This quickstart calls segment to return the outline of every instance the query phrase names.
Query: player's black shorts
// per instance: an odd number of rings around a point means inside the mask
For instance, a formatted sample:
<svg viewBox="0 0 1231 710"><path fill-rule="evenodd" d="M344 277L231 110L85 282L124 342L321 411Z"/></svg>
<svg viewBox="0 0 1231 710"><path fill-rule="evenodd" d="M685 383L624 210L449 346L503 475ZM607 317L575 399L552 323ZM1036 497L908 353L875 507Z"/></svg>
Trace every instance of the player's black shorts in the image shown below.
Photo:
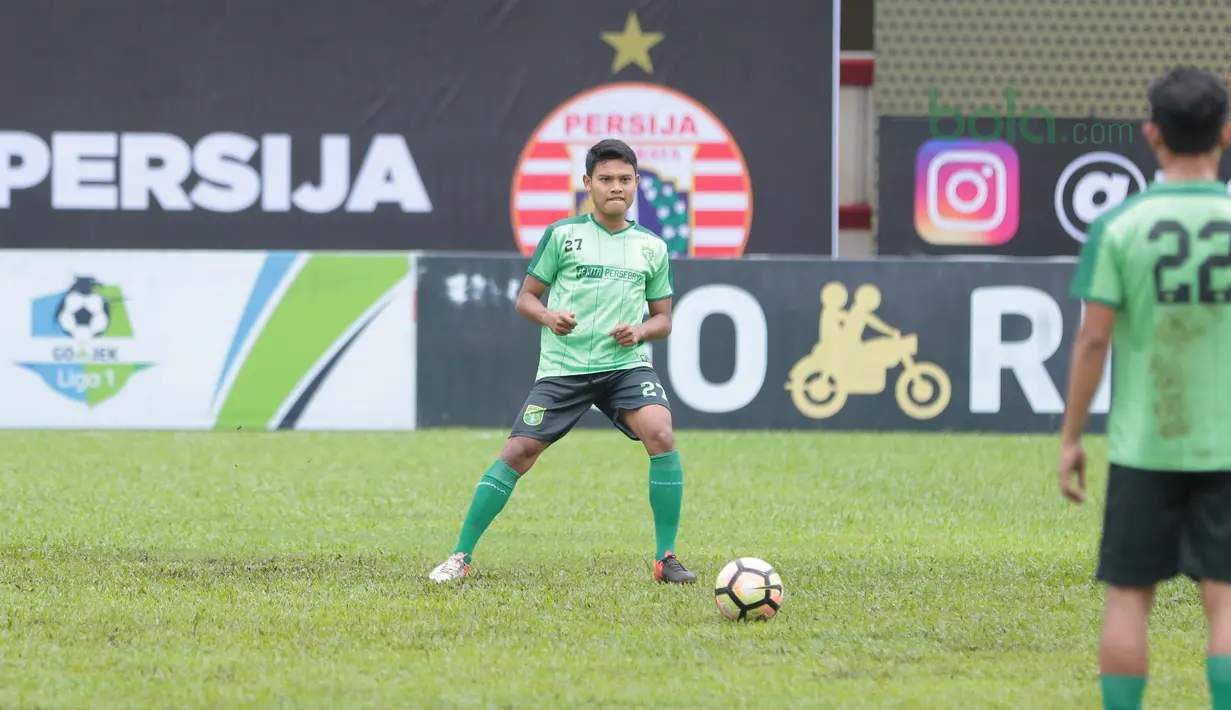
<svg viewBox="0 0 1231 710"><path fill-rule="evenodd" d="M564 437L593 405L610 418L615 426L631 439L638 440L634 433L621 421L620 410L634 410L653 403L670 408L665 391L654 370L647 367L580 375L543 378L534 384L508 436L527 437L552 443Z"/></svg>
<svg viewBox="0 0 1231 710"><path fill-rule="evenodd" d="M1110 468L1102 538L1100 544L1097 579L1110 585L1132 587L1153 585L1182 574L1196 580L1207 580L1231 583L1231 472L1173 472L1136 469L1112 464Z"/></svg>

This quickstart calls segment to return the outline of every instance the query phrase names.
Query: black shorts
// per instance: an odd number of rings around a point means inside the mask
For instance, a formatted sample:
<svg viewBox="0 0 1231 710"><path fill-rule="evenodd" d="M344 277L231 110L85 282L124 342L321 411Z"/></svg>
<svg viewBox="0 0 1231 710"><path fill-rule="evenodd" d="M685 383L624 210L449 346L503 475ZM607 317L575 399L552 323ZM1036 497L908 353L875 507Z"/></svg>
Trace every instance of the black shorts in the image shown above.
<svg viewBox="0 0 1231 710"><path fill-rule="evenodd" d="M615 426L633 441L639 438L621 421L620 412L655 404L670 408L665 390L653 369L646 367L572 376L548 377L537 381L531 390L511 430L510 437L521 436L553 443L565 436L591 407L595 406L612 421Z"/></svg>
<svg viewBox="0 0 1231 710"><path fill-rule="evenodd" d="M1182 574L1196 580L1207 580L1231 583L1231 472L1178 472L1143 470L1112 464L1110 468L1102 538L1100 544L1097 579L1110 585L1130 587L1151 586Z"/></svg>

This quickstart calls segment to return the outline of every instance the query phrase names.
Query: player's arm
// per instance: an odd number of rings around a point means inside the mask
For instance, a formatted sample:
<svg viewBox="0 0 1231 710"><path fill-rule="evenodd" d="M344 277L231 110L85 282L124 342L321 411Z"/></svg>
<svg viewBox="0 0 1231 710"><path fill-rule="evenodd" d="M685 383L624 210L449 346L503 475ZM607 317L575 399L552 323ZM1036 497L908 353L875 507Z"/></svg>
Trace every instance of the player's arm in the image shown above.
<svg viewBox="0 0 1231 710"><path fill-rule="evenodd" d="M1065 418L1062 430L1062 443L1074 444L1079 442L1087 423L1090 405L1102 377L1116 318L1116 309L1103 303L1087 301L1085 315L1076 337L1071 358Z"/></svg>
<svg viewBox="0 0 1231 710"><path fill-rule="evenodd" d="M1104 364L1110 345L1117 311L1123 299L1115 237L1109 230L1106 218L1097 220L1090 227L1072 283L1071 295L1085 304L1085 314L1074 342L1072 355L1062 439L1067 443L1078 443L1086 424L1090 404L1103 372Z"/></svg>
<svg viewBox="0 0 1231 710"><path fill-rule="evenodd" d="M619 324L607 334L612 337L622 346L631 347L643 342L666 338L671 333L671 297L648 302L651 317L639 324Z"/></svg>
<svg viewBox="0 0 1231 710"><path fill-rule="evenodd" d="M668 297L663 299L648 301L650 317L639 326L642 341L650 341L664 339L670 334L672 327L672 298Z"/></svg>
<svg viewBox="0 0 1231 710"><path fill-rule="evenodd" d="M547 327L557 335L566 335L576 327L576 314L554 311L545 306L542 299L548 288L558 274L559 261L554 228L549 227L536 248L516 300L516 309L524 318Z"/></svg>
<svg viewBox="0 0 1231 710"><path fill-rule="evenodd" d="M1085 304L1085 314L1074 342L1071 359L1058 469L1061 492L1067 498L1076 502L1084 500L1085 476L1085 454L1080 440L1086 426L1091 402L1103 374L1104 366L1111 343L1117 311L1124 299L1114 238L1109 234L1106 219L1099 219L1090 227L1073 281L1071 294Z"/></svg>
<svg viewBox="0 0 1231 710"><path fill-rule="evenodd" d="M666 248L661 250L657 266L647 283L646 296L650 317L639 326L642 341L658 340L668 337L672 328L672 305L674 293L673 278L670 259Z"/></svg>
<svg viewBox="0 0 1231 710"><path fill-rule="evenodd" d="M576 314L550 310L543 304L542 298L549 286L534 276L526 275L516 300L516 311L528 320L547 327L557 335L568 335L576 326Z"/></svg>

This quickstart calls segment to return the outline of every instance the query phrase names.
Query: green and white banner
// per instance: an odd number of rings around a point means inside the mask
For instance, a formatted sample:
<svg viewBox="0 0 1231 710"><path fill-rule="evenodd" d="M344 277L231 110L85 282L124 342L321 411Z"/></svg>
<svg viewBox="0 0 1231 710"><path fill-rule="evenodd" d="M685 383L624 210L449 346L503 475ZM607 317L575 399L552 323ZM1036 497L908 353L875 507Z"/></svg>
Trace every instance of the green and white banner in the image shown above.
<svg viewBox="0 0 1231 710"><path fill-rule="evenodd" d="M413 255L267 252L2 251L0 259L0 428L269 429L413 429L415 421L415 351Z"/></svg>

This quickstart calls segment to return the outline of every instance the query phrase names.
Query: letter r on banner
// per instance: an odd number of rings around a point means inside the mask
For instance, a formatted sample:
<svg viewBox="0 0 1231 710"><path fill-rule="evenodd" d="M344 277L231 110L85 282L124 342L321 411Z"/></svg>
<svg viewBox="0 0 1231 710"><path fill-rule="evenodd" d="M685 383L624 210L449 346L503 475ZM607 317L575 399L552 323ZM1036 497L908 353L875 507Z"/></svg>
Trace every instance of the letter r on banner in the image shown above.
<svg viewBox="0 0 1231 710"><path fill-rule="evenodd" d="M972 413L998 413L1001 409L1001 371L1007 369L1012 372L1033 412L1037 414L1061 414L1064 410L1064 402L1044 364L1057 352L1063 337L1063 317L1059 305L1048 293L1036 288L1017 286L999 286L974 289L971 294L970 409ZM1002 320L1005 315L1020 315L1031 322L1031 335L1024 340L1005 343L1002 338ZM1111 369L1108 363L1092 404L1092 413L1108 412L1110 400L1109 374Z"/></svg>

